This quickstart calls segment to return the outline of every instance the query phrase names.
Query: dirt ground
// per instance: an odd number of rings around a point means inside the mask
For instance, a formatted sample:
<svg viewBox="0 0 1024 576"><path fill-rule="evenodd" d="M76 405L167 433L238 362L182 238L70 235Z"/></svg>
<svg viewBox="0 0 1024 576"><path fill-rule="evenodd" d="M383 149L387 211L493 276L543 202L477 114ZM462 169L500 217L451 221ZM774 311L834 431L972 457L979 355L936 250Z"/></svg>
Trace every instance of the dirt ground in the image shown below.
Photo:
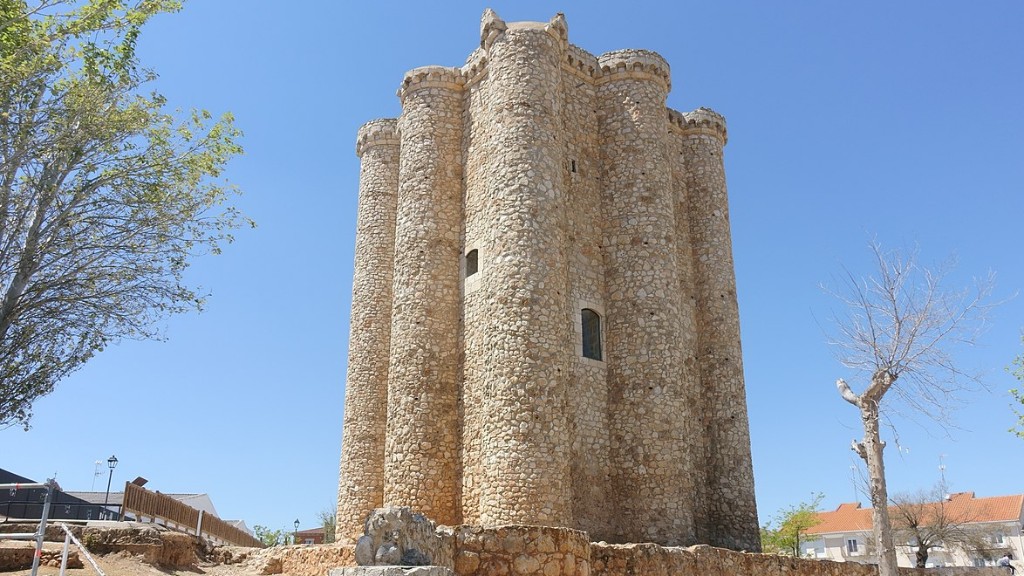
<svg viewBox="0 0 1024 576"><path fill-rule="evenodd" d="M201 563L192 569L165 569L148 564L140 557L122 552L101 556L96 556L97 563L107 576L192 576L196 575L219 576L258 576L258 571L243 564L222 565ZM97 576L96 572L88 562L83 560L85 564L85 568L66 569L66 576ZM40 566L38 576L59 576L60 568ZM15 576L30 576L31 570L27 569L18 571L6 572L1 574Z"/></svg>
<svg viewBox="0 0 1024 576"><path fill-rule="evenodd" d="M197 575L218 576L259 576L259 569L245 564L219 564L200 561L192 568L165 569L145 562L142 556L131 554L127 552L118 552L109 554L93 556L99 566L107 576L193 576ZM85 567L66 570L66 576L99 576L84 556L79 555ZM39 566L38 576L59 576L60 571L59 567ZM31 569L0 572L0 576L31 576ZM46 543L46 548L61 549L61 544L53 543ZM12 544L7 540L6 545Z"/></svg>

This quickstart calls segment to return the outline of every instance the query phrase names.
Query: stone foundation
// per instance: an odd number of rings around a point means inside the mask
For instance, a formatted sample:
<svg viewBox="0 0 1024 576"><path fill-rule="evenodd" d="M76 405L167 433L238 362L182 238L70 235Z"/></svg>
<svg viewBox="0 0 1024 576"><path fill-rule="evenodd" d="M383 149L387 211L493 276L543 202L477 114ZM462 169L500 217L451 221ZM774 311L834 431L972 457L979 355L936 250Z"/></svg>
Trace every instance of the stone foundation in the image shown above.
<svg viewBox="0 0 1024 576"><path fill-rule="evenodd" d="M6 547L0 547L0 572L30 569L34 553L34 543L25 545ZM61 563L62 548L44 548L40 562L40 566L59 567ZM69 550L67 568L82 568L83 564L76 550Z"/></svg>
<svg viewBox="0 0 1024 576"><path fill-rule="evenodd" d="M533 526L508 526L493 528L462 526L455 530L456 541L455 572L458 576L509 576L590 576L588 534L584 532L567 529Z"/></svg>
<svg viewBox="0 0 1024 576"><path fill-rule="evenodd" d="M275 547L257 551L245 563L253 567L259 575L285 574L292 576L323 576L335 568L356 566L354 545L326 544L324 545Z"/></svg>
<svg viewBox="0 0 1024 576"><path fill-rule="evenodd" d="M539 526L435 526L427 519L400 508L376 510L367 523L366 541L378 547L389 542L400 551L419 550L436 564L429 566L356 565L357 554L352 546L332 545L274 548L259 552L265 563L261 574L286 574L290 576L473 576L878 576L874 565L806 559L735 551L703 545L688 547L666 547L651 543L629 544L592 543L586 532L563 528ZM900 568L900 576L1007 576L1006 571L996 567L978 568L922 569Z"/></svg>
<svg viewBox="0 0 1024 576"><path fill-rule="evenodd" d="M593 576L877 576L877 566L852 562L805 559L756 553L744 553L702 545L687 548L658 546L654 544L637 544L615 545L593 542L589 547ZM961 567L957 568L929 569L899 568L900 576L1007 576L1005 571L995 567L978 568Z"/></svg>
<svg viewBox="0 0 1024 576"><path fill-rule="evenodd" d="M359 566L353 567L338 568L330 570L328 576L453 576L451 569L439 566Z"/></svg>
<svg viewBox="0 0 1024 576"><path fill-rule="evenodd" d="M142 557L146 563L169 568L182 568L194 566L198 563L198 557L196 553L197 539L192 535L148 527L144 528L134 527L111 528L105 527L87 527L82 530L81 541L89 551L95 554L107 554L119 552L125 552Z"/></svg>

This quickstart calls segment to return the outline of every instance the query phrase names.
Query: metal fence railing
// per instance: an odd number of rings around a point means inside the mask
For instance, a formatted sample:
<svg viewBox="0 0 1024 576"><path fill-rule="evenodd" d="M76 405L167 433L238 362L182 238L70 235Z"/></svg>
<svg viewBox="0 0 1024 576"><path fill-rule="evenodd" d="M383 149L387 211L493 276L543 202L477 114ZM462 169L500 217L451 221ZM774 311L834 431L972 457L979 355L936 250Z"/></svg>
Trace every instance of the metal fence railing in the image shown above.
<svg viewBox="0 0 1024 576"><path fill-rule="evenodd" d="M0 489L9 489L13 494L22 489L40 489L45 490L43 504L37 529L35 533L10 533L4 534L4 538L19 540L35 540L35 550L31 567L31 576L37 576L41 557L46 530L47 520L57 483L51 478L45 483L28 483L0 484Z"/></svg>
<svg viewBox="0 0 1024 576"><path fill-rule="evenodd" d="M120 504L109 504L105 506L99 504L83 503L63 503L59 501L59 491L55 496L55 500L51 505L49 516L49 520L78 520L82 521L97 520L116 520L120 515ZM41 517L44 502L20 501L0 502L0 523L6 522L12 519L37 519Z"/></svg>

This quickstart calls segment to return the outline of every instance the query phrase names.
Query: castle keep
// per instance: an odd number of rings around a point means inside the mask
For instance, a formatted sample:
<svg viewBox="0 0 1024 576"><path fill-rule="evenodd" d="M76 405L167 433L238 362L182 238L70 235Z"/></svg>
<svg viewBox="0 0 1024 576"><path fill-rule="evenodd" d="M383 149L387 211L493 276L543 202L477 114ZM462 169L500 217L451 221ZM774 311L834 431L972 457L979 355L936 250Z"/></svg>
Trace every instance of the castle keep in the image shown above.
<svg viewBox="0 0 1024 576"><path fill-rule="evenodd" d="M397 93L403 106L400 118L373 120L359 129L356 151L361 160L355 265L338 510L339 537L355 537L370 510L386 505L410 506L443 524L535 524L587 530L592 540L759 549L723 156L725 119L707 108L681 113L665 107L671 81L668 64L656 52L623 49L596 57L568 43L567 24L560 14L547 23L506 23L487 10L481 24L481 44L461 68L429 66L407 72Z"/></svg>

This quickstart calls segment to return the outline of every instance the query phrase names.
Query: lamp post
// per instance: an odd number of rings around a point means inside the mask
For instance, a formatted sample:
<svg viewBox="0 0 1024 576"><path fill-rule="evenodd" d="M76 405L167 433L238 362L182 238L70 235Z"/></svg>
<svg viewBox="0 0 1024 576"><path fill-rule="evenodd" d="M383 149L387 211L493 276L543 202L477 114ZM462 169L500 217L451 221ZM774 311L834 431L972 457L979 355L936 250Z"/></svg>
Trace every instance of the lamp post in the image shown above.
<svg viewBox="0 0 1024 576"><path fill-rule="evenodd" d="M293 544L297 544L297 533L300 522L297 518L294 522L294 528L295 530L293 534Z"/></svg>
<svg viewBox="0 0 1024 576"><path fill-rule="evenodd" d="M109 469L108 483L104 503L104 515L109 518L109 511L107 510L107 506L109 498L109 495L112 478L112 474L118 462L117 457L113 455L107 460L107 464Z"/></svg>

